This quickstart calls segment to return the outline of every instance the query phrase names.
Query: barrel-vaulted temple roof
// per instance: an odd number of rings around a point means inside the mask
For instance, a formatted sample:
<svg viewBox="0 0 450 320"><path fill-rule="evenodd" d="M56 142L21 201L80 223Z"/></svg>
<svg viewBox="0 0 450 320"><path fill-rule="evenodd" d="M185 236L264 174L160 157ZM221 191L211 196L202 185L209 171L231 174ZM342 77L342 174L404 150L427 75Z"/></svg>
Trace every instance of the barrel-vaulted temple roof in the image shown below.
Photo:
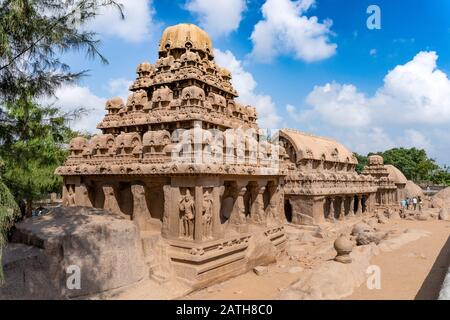
<svg viewBox="0 0 450 320"><path fill-rule="evenodd" d="M306 159L330 161L344 163L356 164L358 163L356 158L351 151L350 151L337 141L327 138L313 135L290 129L282 129L280 132L280 137L283 137L289 141L296 151L298 160Z"/></svg>

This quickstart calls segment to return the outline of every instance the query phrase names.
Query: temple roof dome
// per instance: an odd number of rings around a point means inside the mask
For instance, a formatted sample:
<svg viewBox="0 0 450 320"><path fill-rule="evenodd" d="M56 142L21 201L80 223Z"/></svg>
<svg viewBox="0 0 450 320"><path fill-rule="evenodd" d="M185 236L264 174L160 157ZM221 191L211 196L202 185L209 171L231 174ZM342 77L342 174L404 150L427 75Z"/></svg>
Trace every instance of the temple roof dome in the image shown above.
<svg viewBox="0 0 450 320"><path fill-rule="evenodd" d="M389 178L396 184L405 184L407 183L407 179L404 175L399 169L392 165L387 164L385 167L387 170L389 174Z"/></svg>
<svg viewBox="0 0 450 320"><path fill-rule="evenodd" d="M167 27L164 31L159 44L159 52L166 52L172 49L184 49L188 47L192 50L196 50L204 52L208 54L212 59L213 55L213 50L212 41L208 34L203 30L197 26L193 24L187 24L183 23L172 26Z"/></svg>

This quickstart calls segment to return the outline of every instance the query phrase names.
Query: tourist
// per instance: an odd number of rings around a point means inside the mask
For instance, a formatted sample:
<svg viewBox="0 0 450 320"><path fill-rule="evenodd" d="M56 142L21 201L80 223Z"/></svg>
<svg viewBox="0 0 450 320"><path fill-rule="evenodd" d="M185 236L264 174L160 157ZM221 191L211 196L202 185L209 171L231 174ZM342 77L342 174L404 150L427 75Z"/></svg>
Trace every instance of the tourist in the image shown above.
<svg viewBox="0 0 450 320"><path fill-rule="evenodd" d="M422 198L420 196L418 197L419 211L422 211L423 203Z"/></svg>
<svg viewBox="0 0 450 320"><path fill-rule="evenodd" d="M401 202L401 207L404 209L406 209L406 199L402 199Z"/></svg>
<svg viewBox="0 0 450 320"><path fill-rule="evenodd" d="M416 210L417 206L417 199L415 196L412 200L414 210Z"/></svg>
<svg viewBox="0 0 450 320"><path fill-rule="evenodd" d="M406 199L406 209L408 209L409 211L410 200L408 196Z"/></svg>

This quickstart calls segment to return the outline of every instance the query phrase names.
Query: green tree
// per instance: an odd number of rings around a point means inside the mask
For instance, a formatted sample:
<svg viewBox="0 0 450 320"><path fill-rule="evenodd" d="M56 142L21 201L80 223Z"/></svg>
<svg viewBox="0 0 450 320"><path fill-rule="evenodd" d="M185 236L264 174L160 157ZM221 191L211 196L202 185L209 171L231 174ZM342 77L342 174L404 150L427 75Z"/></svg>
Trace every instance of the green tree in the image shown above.
<svg viewBox="0 0 450 320"><path fill-rule="evenodd" d="M99 42L95 33L84 30L82 27L97 16L101 7L115 6L123 17L122 6L115 1L111 0L4 0L0 2L0 96L2 103L6 100L14 101L24 93L33 97L53 94L56 89L63 84L74 82L87 73L86 71L72 72L69 65L61 60L62 55L70 51L85 51L89 58L99 58L103 63L107 63L106 58L98 50Z"/></svg>
<svg viewBox="0 0 450 320"><path fill-rule="evenodd" d="M35 103L28 97L14 103L8 102L5 106L6 111L4 115L8 121L1 126L3 144L0 150L0 157L4 160L4 164L2 177L7 186L8 186L18 202L25 200L26 204L26 216L31 216L32 204L33 200L37 200L49 192L56 192L60 190L61 184L61 178L53 174L55 169L66 159L67 152L64 146L75 134L67 125L69 115L60 113L56 107L42 107Z"/></svg>
<svg viewBox="0 0 450 320"><path fill-rule="evenodd" d="M368 159L367 156L364 156L359 154L355 152L354 154L357 159L358 163L355 170L357 171L355 172L361 173L363 169L367 164L368 163Z"/></svg>
<svg viewBox="0 0 450 320"><path fill-rule="evenodd" d="M86 70L73 72L68 64L60 58L69 51L84 51L89 58L98 58L102 63L107 63L106 59L99 51L98 47L100 43L95 33L86 31L84 25L95 18L103 7L116 7L123 19L122 5L112 0L0 0L0 153L3 157L4 164L0 178L0 252L4 241L3 235L10 225L11 216L17 206L12 206L11 199L32 201L44 193L56 190L61 180L53 174L54 168L63 161L66 153L62 147L72 133L66 125L69 115L60 113L57 108L40 106L36 103L37 99L54 94L55 90L62 85L74 82L87 74ZM31 212L31 206L28 202L27 213Z"/></svg>
<svg viewBox="0 0 450 320"><path fill-rule="evenodd" d="M12 224L13 224L18 212L18 207L15 201L13 196L10 191L0 179L0 285L3 279L3 275L1 266L2 256L2 249L6 242L7 233Z"/></svg>
<svg viewBox="0 0 450 320"><path fill-rule="evenodd" d="M436 163L435 160L428 157L426 151L422 149L412 148L394 148L379 154L383 156L385 164L391 164L393 165L403 172L407 179L412 180L417 182L429 180L433 171L439 169L439 167Z"/></svg>

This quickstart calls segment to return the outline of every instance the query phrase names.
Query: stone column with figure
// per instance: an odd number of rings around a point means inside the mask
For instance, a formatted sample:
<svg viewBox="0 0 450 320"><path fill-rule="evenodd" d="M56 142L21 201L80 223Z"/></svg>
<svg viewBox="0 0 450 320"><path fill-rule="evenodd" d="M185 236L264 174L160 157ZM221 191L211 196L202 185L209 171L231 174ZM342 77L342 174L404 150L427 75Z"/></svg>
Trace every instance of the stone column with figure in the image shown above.
<svg viewBox="0 0 450 320"><path fill-rule="evenodd" d="M147 203L145 195L145 186L139 183L131 184L131 191L133 199L133 205L132 218L138 227L140 231L144 231L149 229L150 212L149 212Z"/></svg>
<svg viewBox="0 0 450 320"><path fill-rule="evenodd" d="M180 225L180 238L193 239L194 235L194 231L195 211L196 209L194 199L191 194L189 189L186 189L185 194L181 196L179 203Z"/></svg>
<svg viewBox="0 0 450 320"><path fill-rule="evenodd" d="M354 200L354 196L351 196L349 200L350 205L349 208L349 216L355 216L354 205L355 204Z"/></svg>
<svg viewBox="0 0 450 320"><path fill-rule="evenodd" d="M345 197L340 197L340 208L339 219L342 220L345 218Z"/></svg>
<svg viewBox="0 0 450 320"><path fill-rule="evenodd" d="M213 232L212 228L213 220L213 197L211 193L207 190L206 190L203 195L202 210L202 239L204 240L208 240L213 238Z"/></svg>
<svg viewBox="0 0 450 320"><path fill-rule="evenodd" d="M357 210L356 214L357 216L361 216L362 214L362 197L363 196L359 195L357 197Z"/></svg>
<svg viewBox="0 0 450 320"><path fill-rule="evenodd" d="M122 214L116 195L114 185L110 184L104 184L102 187L104 195L104 209L108 210L114 213L121 214Z"/></svg>
<svg viewBox="0 0 450 320"><path fill-rule="evenodd" d="M329 198L330 203L328 219L333 222L335 221L335 199L332 197Z"/></svg>
<svg viewBox="0 0 450 320"><path fill-rule="evenodd" d="M90 199L89 194L88 188L85 183L80 183L79 185L75 186L75 201L76 205L81 206L89 207L93 207L93 205Z"/></svg>

